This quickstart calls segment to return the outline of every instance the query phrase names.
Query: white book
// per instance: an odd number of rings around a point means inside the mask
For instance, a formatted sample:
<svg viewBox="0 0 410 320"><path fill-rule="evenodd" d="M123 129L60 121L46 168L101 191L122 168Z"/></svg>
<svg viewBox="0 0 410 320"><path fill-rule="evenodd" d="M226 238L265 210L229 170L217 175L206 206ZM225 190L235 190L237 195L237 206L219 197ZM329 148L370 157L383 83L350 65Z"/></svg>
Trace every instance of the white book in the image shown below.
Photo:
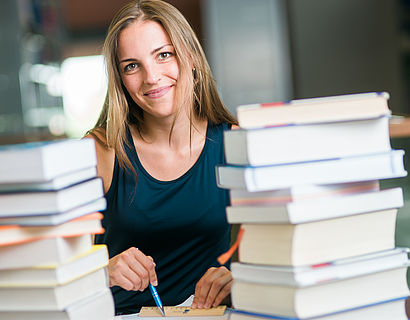
<svg viewBox="0 0 410 320"><path fill-rule="evenodd" d="M95 178L60 190L50 191L26 192L4 193L0 194L0 217L26 216L31 215L36 215L53 214L67 211L87 203L98 199L104 196L103 184L101 178Z"/></svg>
<svg viewBox="0 0 410 320"><path fill-rule="evenodd" d="M292 267L273 266L265 265L233 262L231 266L232 277L238 280L266 284L271 284L298 287L303 287L322 284L326 282L335 281L364 275L385 270L408 266L409 262L408 257L409 248L395 248L390 250L384 250L373 253L356 256L315 265Z"/></svg>
<svg viewBox="0 0 410 320"><path fill-rule="evenodd" d="M75 171L91 167L96 166L97 162L94 140L89 138L84 139L68 139L18 144L1 146L0 149L0 183L15 183L42 182L49 181L56 177Z"/></svg>
<svg viewBox="0 0 410 320"><path fill-rule="evenodd" d="M326 122L333 121L339 121L363 119L385 115L389 115L391 112L388 106L389 93L385 92L371 92L365 93L351 94L303 99L298 99L289 101L257 104L250 104L238 106L236 110L239 126L243 128L255 128L276 125Z"/></svg>
<svg viewBox="0 0 410 320"><path fill-rule="evenodd" d="M39 215L10 217L0 217L0 225L9 225L32 226L47 226L58 225L93 212L102 211L106 209L106 198L100 198L96 200L63 212L57 213L45 214Z"/></svg>
<svg viewBox="0 0 410 320"><path fill-rule="evenodd" d="M256 166L299 162L346 157L371 153L386 152L390 150L389 117L379 117L381 118L315 124L283 126L267 128L244 130L232 130L224 132L224 146L227 164L249 165Z"/></svg>
<svg viewBox="0 0 410 320"><path fill-rule="evenodd" d="M243 232L238 251L239 261L243 263L289 266L315 265L331 261L394 248L395 244L395 234L397 209L390 209L336 218L297 224L274 223L256 224L241 224Z"/></svg>
<svg viewBox="0 0 410 320"><path fill-rule="evenodd" d="M319 198L311 200L289 202L281 204L271 205L227 206L226 213L228 222L232 224L250 223L254 224L277 223L286 223L295 224L334 218L387 209L399 208L403 206L403 193L401 188L393 188L380 191L376 191L337 196Z"/></svg>
<svg viewBox="0 0 410 320"><path fill-rule="evenodd" d="M328 197L340 196L380 190L380 185L378 180L371 181L366 181L347 183L320 185L297 185L282 189L255 192L251 192L245 189L230 189L229 191L231 203L232 206L265 206L283 204L300 201L306 201Z"/></svg>
<svg viewBox="0 0 410 320"><path fill-rule="evenodd" d="M292 318L312 318L376 303L384 301L403 297L409 294L406 278L407 266L399 268L391 269L355 277L325 283L318 285L302 287L294 287L243 281L234 279L231 290L232 302L235 309Z"/></svg>
<svg viewBox="0 0 410 320"><path fill-rule="evenodd" d="M28 226L8 225L0 226L0 246L22 243L37 240L42 238L46 238L62 236L66 237L84 234L99 234L104 232L101 221L103 216L100 212L95 212L77 218L56 226Z"/></svg>
<svg viewBox="0 0 410 320"><path fill-rule="evenodd" d="M235 189L245 189L249 191L262 191L288 188L295 185L318 184L328 184L345 183L359 181L378 180L382 179L404 177L407 173L404 168L403 160L404 150L393 150L389 152L373 154L329 160L307 162L290 164L265 166L245 166L221 165L216 167L217 183L220 188Z"/></svg>
<svg viewBox="0 0 410 320"><path fill-rule="evenodd" d="M230 320L264 320L268 319L281 320L388 320L408 320L405 310L405 301L407 297L402 297L400 298L378 302L373 304L360 306L350 309L348 309L333 313L324 315L319 315L318 317L300 318L291 317L291 318L252 312L247 312L242 310L232 309L230 316Z"/></svg>
<svg viewBox="0 0 410 320"><path fill-rule="evenodd" d="M91 249L74 257L73 259L57 264L45 264L32 266L24 268L16 268L0 270L0 288L15 287L48 287L66 284L104 267L108 264L108 256L107 247L104 245L94 245Z"/></svg>
<svg viewBox="0 0 410 320"><path fill-rule="evenodd" d="M251 192L245 189L230 189L229 191L231 203L232 206L265 206L283 204L300 201L308 201L328 197L333 197L354 194L381 190L379 180L374 180L372 181L364 181L349 183L318 185L297 185L282 189L255 192Z"/></svg>
<svg viewBox="0 0 410 320"><path fill-rule="evenodd" d="M43 264L56 264L63 263L91 249L92 243L90 234L86 234L82 235L69 237L56 237L41 239L23 243L8 245L0 245L0 269L23 268Z"/></svg>
<svg viewBox="0 0 410 320"><path fill-rule="evenodd" d="M26 183L22 182L18 183L0 183L0 193L8 192L12 192L19 191L17 192L28 191L44 191L59 190L70 186L83 181L89 180L97 176L97 171L95 166L87 168L65 174L44 182L30 182Z"/></svg>
<svg viewBox="0 0 410 320"><path fill-rule="evenodd" d="M0 311L33 311L64 310L71 304L75 303L91 295L100 291L108 286L108 280L105 267L70 282L62 285L46 287L14 287L0 288Z"/></svg>
<svg viewBox="0 0 410 320"><path fill-rule="evenodd" d="M112 320L114 317L114 304L111 292L108 288L104 288L99 291L69 305L64 310L44 311L33 310L23 311L0 311L0 319L17 320L93 320Z"/></svg>

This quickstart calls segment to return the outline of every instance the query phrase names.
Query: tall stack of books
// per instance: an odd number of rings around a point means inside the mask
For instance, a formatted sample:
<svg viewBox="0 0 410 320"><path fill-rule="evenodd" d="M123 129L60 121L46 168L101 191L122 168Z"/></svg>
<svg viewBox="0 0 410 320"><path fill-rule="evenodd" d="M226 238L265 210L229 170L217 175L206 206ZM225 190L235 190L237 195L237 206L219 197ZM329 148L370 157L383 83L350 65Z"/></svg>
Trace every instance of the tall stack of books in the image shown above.
<svg viewBox="0 0 410 320"><path fill-rule="evenodd" d="M407 174L403 165L403 151L390 149L388 93L368 93L298 100L277 104L239 106L237 110L240 129L224 132L226 165L217 167L217 180L220 187L230 189L231 205L227 209L227 220L233 224L241 224L239 248L239 263L232 263L233 284L232 289L233 319L249 319L263 317L277 319L358 319L407 319L403 302L409 293L406 278L408 260L406 248L395 248L395 227L397 211L403 204L402 188L381 190L378 183L382 179L402 177Z"/></svg>
<svg viewBox="0 0 410 320"><path fill-rule="evenodd" d="M55 141L39 142L1 146L0 151L0 319L21 320L27 319L80 320L86 319L105 320L112 319L114 315L114 303L108 284L106 268L108 261L107 248L103 245L92 245L92 235L104 232L101 222L102 215L99 211L104 210L106 205L102 183L96 172L96 155L94 141L90 139L65 139Z"/></svg>

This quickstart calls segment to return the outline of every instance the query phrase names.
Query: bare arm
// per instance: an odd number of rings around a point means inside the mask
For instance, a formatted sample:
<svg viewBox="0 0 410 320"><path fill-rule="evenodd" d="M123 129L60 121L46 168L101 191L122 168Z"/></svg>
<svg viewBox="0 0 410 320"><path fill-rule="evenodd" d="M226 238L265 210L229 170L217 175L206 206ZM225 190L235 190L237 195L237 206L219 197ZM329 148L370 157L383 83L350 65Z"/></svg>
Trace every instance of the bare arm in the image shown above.
<svg viewBox="0 0 410 320"><path fill-rule="evenodd" d="M109 278L109 282L110 286L119 286L127 290L135 290L142 291L147 288L149 283L157 286L157 276L155 270L155 263L151 257L146 255L136 248L132 247L118 254L110 259L107 267ZM115 154L113 150L105 147L102 142L97 139L92 135L88 135L85 137L94 139L96 147L97 161L97 175L103 179L104 191L106 194L111 185L114 168ZM96 135L103 141L101 134L97 132Z"/></svg>
<svg viewBox="0 0 410 320"><path fill-rule="evenodd" d="M114 167L115 154L113 149L106 148L105 146L92 135L88 134L90 135L85 136L88 138L92 138L95 142L97 158L97 172L98 176L102 178L105 192L106 193L110 187L112 180L113 173ZM101 133L96 132L95 134L101 138L102 138Z"/></svg>

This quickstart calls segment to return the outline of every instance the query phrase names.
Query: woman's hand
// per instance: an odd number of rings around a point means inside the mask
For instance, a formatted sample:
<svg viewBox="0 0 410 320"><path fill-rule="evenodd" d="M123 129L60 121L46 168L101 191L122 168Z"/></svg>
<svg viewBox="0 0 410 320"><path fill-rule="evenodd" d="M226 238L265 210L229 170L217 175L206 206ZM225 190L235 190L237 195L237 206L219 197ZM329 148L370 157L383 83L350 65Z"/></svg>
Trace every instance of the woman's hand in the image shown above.
<svg viewBox="0 0 410 320"><path fill-rule="evenodd" d="M110 286L119 286L128 291L132 290L137 291L137 290L142 291L148 287L149 283L155 286L157 285L157 276L155 270L155 264L152 257L144 255L139 249L132 247L115 256L109 260L108 267L109 282Z"/></svg>
<svg viewBox="0 0 410 320"><path fill-rule="evenodd" d="M195 296L192 304L192 308L205 308L216 307L222 302L224 298L228 297L230 293L232 284L232 279L231 272L225 267L223 266L218 268L213 267L207 270L207 271L198 282L195 289Z"/></svg>

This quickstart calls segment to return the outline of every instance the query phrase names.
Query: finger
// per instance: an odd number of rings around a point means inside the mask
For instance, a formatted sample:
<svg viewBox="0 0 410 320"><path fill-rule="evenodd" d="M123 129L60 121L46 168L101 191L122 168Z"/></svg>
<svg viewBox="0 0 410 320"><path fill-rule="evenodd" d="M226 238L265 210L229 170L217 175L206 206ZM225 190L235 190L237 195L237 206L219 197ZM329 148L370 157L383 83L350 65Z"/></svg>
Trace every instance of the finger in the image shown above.
<svg viewBox="0 0 410 320"><path fill-rule="evenodd" d="M216 307L220 305L223 300L230 294L233 281L234 280L230 280L222 289L218 294L213 304L212 303L212 307Z"/></svg>
<svg viewBox="0 0 410 320"><path fill-rule="evenodd" d="M153 272L150 272L150 282L153 286L157 286L158 284L157 276L156 271L155 269L156 265L152 257L150 256L146 256L152 261L153 265Z"/></svg>
<svg viewBox="0 0 410 320"><path fill-rule="evenodd" d="M133 270L131 270L127 262L125 257L127 254L122 253L110 259L107 268L108 273L109 277L110 286L118 285L122 287L127 290L133 290L136 286L140 287L140 280Z"/></svg>
<svg viewBox="0 0 410 320"><path fill-rule="evenodd" d="M150 283L155 286L159 285L158 284L157 275L155 269L156 264L151 256L146 256L142 251L138 250L134 252L136 258L139 263L139 264L142 269L138 269L143 273L144 281L144 290L148 285Z"/></svg>
<svg viewBox="0 0 410 320"><path fill-rule="evenodd" d="M209 290L210 290L214 276L214 272L215 274L216 268L211 268L207 270L207 271L198 282L195 289L195 296L194 300L195 304L194 307L197 308L203 308L207 298Z"/></svg>
<svg viewBox="0 0 410 320"><path fill-rule="evenodd" d="M227 272L224 270L219 270L215 276L216 276L213 280L210 288L208 292L204 306L205 308L209 308L215 303L216 297L220 294L224 295L221 292L226 285L231 281L231 277L229 272ZM220 298L221 302L224 297L223 297L221 300Z"/></svg>

